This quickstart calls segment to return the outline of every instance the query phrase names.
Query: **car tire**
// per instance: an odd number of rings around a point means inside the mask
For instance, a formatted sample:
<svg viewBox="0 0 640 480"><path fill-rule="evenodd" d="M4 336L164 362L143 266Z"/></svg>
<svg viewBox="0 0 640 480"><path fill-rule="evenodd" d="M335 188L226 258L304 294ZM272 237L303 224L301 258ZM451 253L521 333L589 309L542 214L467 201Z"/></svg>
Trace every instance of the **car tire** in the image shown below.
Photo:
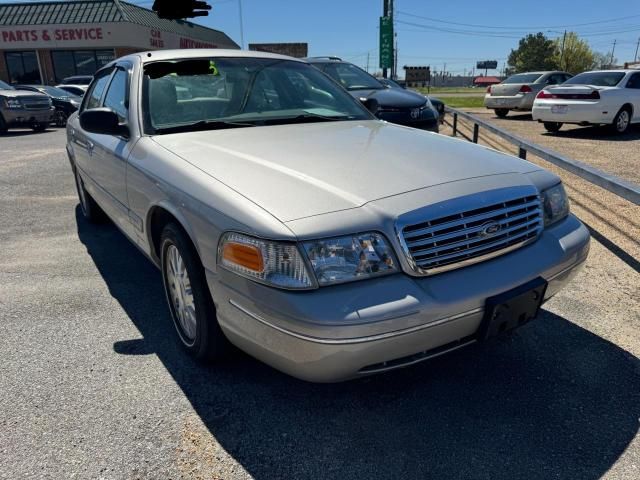
<svg viewBox="0 0 640 480"><path fill-rule="evenodd" d="M494 111L497 117L499 118L503 118L507 117L508 113L509 113L509 109L494 109Z"/></svg>
<svg viewBox="0 0 640 480"><path fill-rule="evenodd" d="M622 107L615 117L611 125L615 133L619 134L623 134L628 131L631 124L631 112L630 108L626 107Z"/></svg>
<svg viewBox="0 0 640 480"><path fill-rule="evenodd" d="M547 131L551 133L555 133L559 131L561 128L563 124L559 122L544 122L544 127Z"/></svg>
<svg viewBox="0 0 640 480"><path fill-rule="evenodd" d="M1 114L0 117L0 134L4 134L6 133L8 129L5 121Z"/></svg>
<svg viewBox="0 0 640 480"><path fill-rule="evenodd" d="M194 246L183 230L176 223L169 223L162 232L160 244L160 255L162 276L166 297L175 329L182 346L191 356L201 361L210 361L219 359L227 353L229 344L221 329L217 320L215 307L207 284L204 269Z"/></svg>
<svg viewBox="0 0 640 480"><path fill-rule="evenodd" d="M106 214L86 190L84 183L76 167L74 169L74 174L77 192L82 213L85 219L91 223L102 223L106 218Z"/></svg>
<svg viewBox="0 0 640 480"><path fill-rule="evenodd" d="M37 132L41 132L45 131L48 125L47 123L35 123L37 124L33 124L32 127L33 131Z"/></svg>
<svg viewBox="0 0 640 480"><path fill-rule="evenodd" d="M57 127L61 127L59 128L66 126L68 115L62 110L56 110L54 114L54 122L56 126Z"/></svg>

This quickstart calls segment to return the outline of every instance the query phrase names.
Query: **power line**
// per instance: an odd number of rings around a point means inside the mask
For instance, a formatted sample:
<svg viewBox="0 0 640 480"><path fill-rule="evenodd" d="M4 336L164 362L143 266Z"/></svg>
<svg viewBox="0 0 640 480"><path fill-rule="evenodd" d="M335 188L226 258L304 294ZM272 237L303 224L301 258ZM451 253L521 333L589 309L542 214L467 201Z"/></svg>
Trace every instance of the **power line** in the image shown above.
<svg viewBox="0 0 640 480"><path fill-rule="evenodd" d="M470 24L450 21L439 19L432 17L422 16L397 10L397 13L406 16L428 20L440 23L443 23L453 25L480 28L512 30L523 30L542 29L567 28L592 25L615 22L621 20L627 20L640 17L640 14L597 21L584 23L549 26L508 26L510 27L502 26L498 26L474 24Z"/></svg>

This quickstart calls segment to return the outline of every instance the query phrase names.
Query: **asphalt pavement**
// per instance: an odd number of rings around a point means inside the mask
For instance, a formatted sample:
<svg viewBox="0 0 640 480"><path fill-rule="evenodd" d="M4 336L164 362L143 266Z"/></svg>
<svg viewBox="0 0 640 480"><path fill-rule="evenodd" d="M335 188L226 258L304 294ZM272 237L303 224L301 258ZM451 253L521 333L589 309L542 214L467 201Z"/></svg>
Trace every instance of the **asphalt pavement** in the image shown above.
<svg viewBox="0 0 640 480"><path fill-rule="evenodd" d="M167 311L159 273L111 224L93 226L82 219L64 146L64 131L53 129L41 134L15 131L0 139L0 479L179 479L510 479L631 479L640 478L640 299L640 269L633 259L612 251L606 237L594 242L588 264L572 285L545 305L542 316L510 336L470 347L400 371L335 385L315 385L292 379L239 352L219 365L203 366L188 359L177 344Z"/></svg>

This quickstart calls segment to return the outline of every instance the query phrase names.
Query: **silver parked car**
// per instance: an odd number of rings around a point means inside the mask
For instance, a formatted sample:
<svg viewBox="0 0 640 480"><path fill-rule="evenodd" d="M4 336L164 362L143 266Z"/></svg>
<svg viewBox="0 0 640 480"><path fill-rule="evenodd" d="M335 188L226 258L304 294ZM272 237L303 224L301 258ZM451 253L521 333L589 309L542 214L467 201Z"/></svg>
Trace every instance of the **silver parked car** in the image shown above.
<svg viewBox="0 0 640 480"><path fill-rule="evenodd" d="M531 111L537 94L544 88L548 86L561 84L573 76L568 73L560 71L549 71L547 72L531 72L515 74L509 77L499 84L488 87L485 95L484 102L485 107L489 109L493 109L498 117L503 118L507 116L510 110L525 111Z"/></svg>
<svg viewBox="0 0 640 480"><path fill-rule="evenodd" d="M258 52L195 49L140 53L121 58L98 71L78 113L69 118L67 147L84 216L93 222L106 214L161 270L171 315L181 344L198 359L213 359L223 354L229 341L257 358L298 378L321 382L337 381L402 367L510 330L534 319L543 301L557 293L588 258L589 231L570 213L567 197L559 177L529 162L470 143L377 120L364 106L313 66L293 58ZM178 99L175 85L195 92Z"/></svg>

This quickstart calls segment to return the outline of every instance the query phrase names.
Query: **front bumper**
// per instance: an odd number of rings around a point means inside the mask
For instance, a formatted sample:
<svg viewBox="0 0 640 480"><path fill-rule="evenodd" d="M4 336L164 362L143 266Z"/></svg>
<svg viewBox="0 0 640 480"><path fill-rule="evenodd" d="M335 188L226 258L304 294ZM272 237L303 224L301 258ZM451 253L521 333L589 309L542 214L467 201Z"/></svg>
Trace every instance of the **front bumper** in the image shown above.
<svg viewBox="0 0 640 480"><path fill-rule="evenodd" d="M560 100L544 101L539 101L534 104L532 111L532 119L542 122L551 122L581 124L611 124L618 110L605 107L594 102L584 101L564 101ZM566 113L555 113L551 110L553 106L566 106Z"/></svg>
<svg viewBox="0 0 640 480"><path fill-rule="evenodd" d="M484 102L485 107L489 109L498 109L521 110L527 111L532 109L533 103L535 99L535 94L531 93L524 94L520 94L513 96L501 96L485 95Z"/></svg>
<svg viewBox="0 0 640 480"><path fill-rule="evenodd" d="M378 115L379 118L388 122L419 129L431 131L437 133L439 132L439 114L436 112L427 112L423 111L418 118L415 119L411 117L410 113L406 112L383 112Z"/></svg>
<svg viewBox="0 0 640 480"><path fill-rule="evenodd" d="M518 250L479 264L430 277L417 278L402 274L301 292L288 292L263 286L223 270L216 273L207 270L207 279L216 305L219 323L229 340L243 350L270 365L293 376L314 382L334 382L409 365L473 342L484 313L484 306L487 298L509 290L540 276L549 282L545 298L550 298L572 279L587 258L590 237L587 229L572 215L565 220L545 230L537 241Z"/></svg>
<svg viewBox="0 0 640 480"><path fill-rule="evenodd" d="M11 109L3 109L2 114L7 126L10 127L17 127L21 126L30 127L35 124L49 124L53 119L53 115L56 108L52 106L51 108L44 110Z"/></svg>

